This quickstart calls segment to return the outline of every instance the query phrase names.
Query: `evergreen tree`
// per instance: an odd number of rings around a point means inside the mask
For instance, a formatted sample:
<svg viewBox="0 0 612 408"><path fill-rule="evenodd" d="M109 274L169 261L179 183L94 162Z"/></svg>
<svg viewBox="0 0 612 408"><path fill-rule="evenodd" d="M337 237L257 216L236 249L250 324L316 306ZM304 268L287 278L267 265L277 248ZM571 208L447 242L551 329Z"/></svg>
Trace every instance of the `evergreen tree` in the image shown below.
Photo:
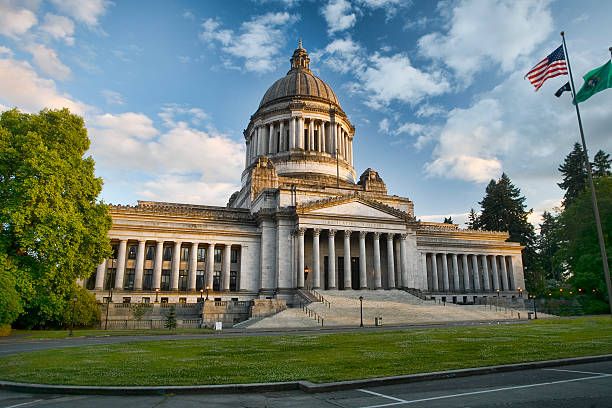
<svg viewBox="0 0 612 408"><path fill-rule="evenodd" d="M564 208L568 208L580 193L585 189L588 177L582 148L579 143L575 143L572 151L568 154L563 163L558 169L563 174L563 181L557 185L565 190L564 199L562 204Z"/></svg>
<svg viewBox="0 0 612 408"><path fill-rule="evenodd" d="M547 279L561 280L561 272L559 266L553 261L555 253L558 251L559 247L557 228L557 217L545 210L542 216L542 222L540 225L540 232L537 244L541 265Z"/></svg>
<svg viewBox="0 0 612 408"><path fill-rule="evenodd" d="M164 325L164 326L170 330L173 330L177 328L177 323L175 306L171 306L169 309Z"/></svg>
<svg viewBox="0 0 612 408"><path fill-rule="evenodd" d="M454 224L453 219L452 221L452 216L448 216L450 217L445 217L443 223L448 224Z"/></svg>
<svg viewBox="0 0 612 408"><path fill-rule="evenodd" d="M468 216L468 221L465 226L469 229L474 230L478 230L479 228L479 217L478 215L472 207Z"/></svg>
<svg viewBox="0 0 612 408"><path fill-rule="evenodd" d="M610 170L612 166L612 160L610 160L610 155L601 150L599 150L594 157L594 162L592 163L592 167L593 177L601 177L611 175L612 173Z"/></svg>

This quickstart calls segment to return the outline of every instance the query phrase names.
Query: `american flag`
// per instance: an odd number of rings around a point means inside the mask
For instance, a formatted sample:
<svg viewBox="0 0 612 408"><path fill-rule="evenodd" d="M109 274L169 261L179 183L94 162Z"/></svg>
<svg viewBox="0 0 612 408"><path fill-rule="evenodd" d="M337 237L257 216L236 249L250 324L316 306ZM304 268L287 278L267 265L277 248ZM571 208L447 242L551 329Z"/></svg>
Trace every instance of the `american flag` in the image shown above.
<svg viewBox="0 0 612 408"><path fill-rule="evenodd" d="M525 75L535 87L537 91L547 79L561 75L567 75L567 67L562 44L554 51L535 66Z"/></svg>

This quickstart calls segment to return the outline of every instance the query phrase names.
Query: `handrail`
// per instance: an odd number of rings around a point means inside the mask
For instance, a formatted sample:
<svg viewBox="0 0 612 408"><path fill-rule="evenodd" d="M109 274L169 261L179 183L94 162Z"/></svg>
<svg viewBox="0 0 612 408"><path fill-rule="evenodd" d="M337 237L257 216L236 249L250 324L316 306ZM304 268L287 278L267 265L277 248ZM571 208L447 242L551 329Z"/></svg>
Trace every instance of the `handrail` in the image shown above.
<svg viewBox="0 0 612 408"><path fill-rule="evenodd" d="M330 302L326 299L318 292L316 290L309 286L305 287L308 291L310 293L314 296L317 301L322 303L328 307L329 308L331 308L331 302Z"/></svg>
<svg viewBox="0 0 612 408"><path fill-rule="evenodd" d="M324 318L318 314L314 311L308 308L307 305L300 303L300 305L301 309L305 312L307 316L317 320L317 323L320 323L323 328L324 324Z"/></svg>

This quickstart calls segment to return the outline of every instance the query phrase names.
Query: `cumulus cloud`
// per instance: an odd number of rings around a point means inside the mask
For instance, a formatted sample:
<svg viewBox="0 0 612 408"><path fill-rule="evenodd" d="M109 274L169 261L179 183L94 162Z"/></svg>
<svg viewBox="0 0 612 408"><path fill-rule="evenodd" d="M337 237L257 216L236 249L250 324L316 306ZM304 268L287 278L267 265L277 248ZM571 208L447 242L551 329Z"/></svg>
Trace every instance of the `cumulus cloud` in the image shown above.
<svg viewBox="0 0 612 408"><path fill-rule="evenodd" d="M365 51L360 44L356 42L347 36L346 38L339 38L334 40L330 43L322 50L318 50L310 54L313 60L320 60L329 68L337 72L344 73L352 71L357 72L362 71L365 67Z"/></svg>
<svg viewBox="0 0 612 408"><path fill-rule="evenodd" d="M13 2L9 0L0 0L0 34L14 38L24 34L32 27L37 24L37 17L33 12L26 8L19 7Z"/></svg>
<svg viewBox="0 0 612 408"><path fill-rule="evenodd" d="M332 35L334 33L343 31L352 27L355 25L357 18L356 14L355 14L349 1L345 0L329 0L327 4L320 10L327 23L328 27L328 34Z"/></svg>
<svg viewBox="0 0 612 408"><path fill-rule="evenodd" d="M50 13L47 13L44 18L43 24L39 27L40 31L45 33L55 40L64 40L69 45L74 45L74 24L72 20L64 16L55 15Z"/></svg>
<svg viewBox="0 0 612 408"><path fill-rule="evenodd" d="M113 3L107 0L51 0L51 1L57 9L63 13L72 17L77 21L85 24L90 27L95 27L99 25L99 20L107 11L107 10Z"/></svg>
<svg viewBox="0 0 612 408"><path fill-rule="evenodd" d="M34 62L41 72L61 81L71 78L72 72L70 68L62 63L58 57L56 51L41 44L32 44L24 48L32 54Z"/></svg>
<svg viewBox="0 0 612 408"><path fill-rule="evenodd" d="M200 34L200 39L210 44L219 44L222 51L230 57L244 59L244 70L262 73L272 71L277 67L274 61L278 56L284 41L283 29L291 22L297 20L297 16L284 12L271 13L255 16L250 20L243 22L238 33L228 29L222 29L219 21L212 19L207 19L202 25L203 30Z"/></svg>
<svg viewBox="0 0 612 408"><path fill-rule="evenodd" d="M144 183L136 189L136 193L149 200L161 201L224 206L233 192L239 189L238 185L226 182L215 182L209 179L203 178L196 178L178 175L163 175Z"/></svg>
<svg viewBox="0 0 612 408"><path fill-rule="evenodd" d="M461 80L469 84L477 72L490 68L493 61L503 71L510 71L515 68L517 58L528 55L550 34L553 28L553 21L548 1L532 0L519 1L505 0L464 0L453 3L450 8L447 2L440 3L438 7L443 17L446 17L448 30L444 33L438 32L428 34L420 38L418 42L419 51L422 55L439 61L452 69Z"/></svg>

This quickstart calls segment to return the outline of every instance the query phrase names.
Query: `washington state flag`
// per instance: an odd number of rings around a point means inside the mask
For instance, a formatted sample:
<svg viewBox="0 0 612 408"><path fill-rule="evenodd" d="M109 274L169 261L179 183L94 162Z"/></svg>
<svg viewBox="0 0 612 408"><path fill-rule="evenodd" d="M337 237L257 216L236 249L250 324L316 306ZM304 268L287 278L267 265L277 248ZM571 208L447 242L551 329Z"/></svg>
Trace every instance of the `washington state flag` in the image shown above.
<svg viewBox="0 0 612 408"><path fill-rule="evenodd" d="M612 87L612 65L611 61L609 61L603 65L589 72L583 77L585 82L582 87L576 95L574 104L585 101L593 95L608 88Z"/></svg>

